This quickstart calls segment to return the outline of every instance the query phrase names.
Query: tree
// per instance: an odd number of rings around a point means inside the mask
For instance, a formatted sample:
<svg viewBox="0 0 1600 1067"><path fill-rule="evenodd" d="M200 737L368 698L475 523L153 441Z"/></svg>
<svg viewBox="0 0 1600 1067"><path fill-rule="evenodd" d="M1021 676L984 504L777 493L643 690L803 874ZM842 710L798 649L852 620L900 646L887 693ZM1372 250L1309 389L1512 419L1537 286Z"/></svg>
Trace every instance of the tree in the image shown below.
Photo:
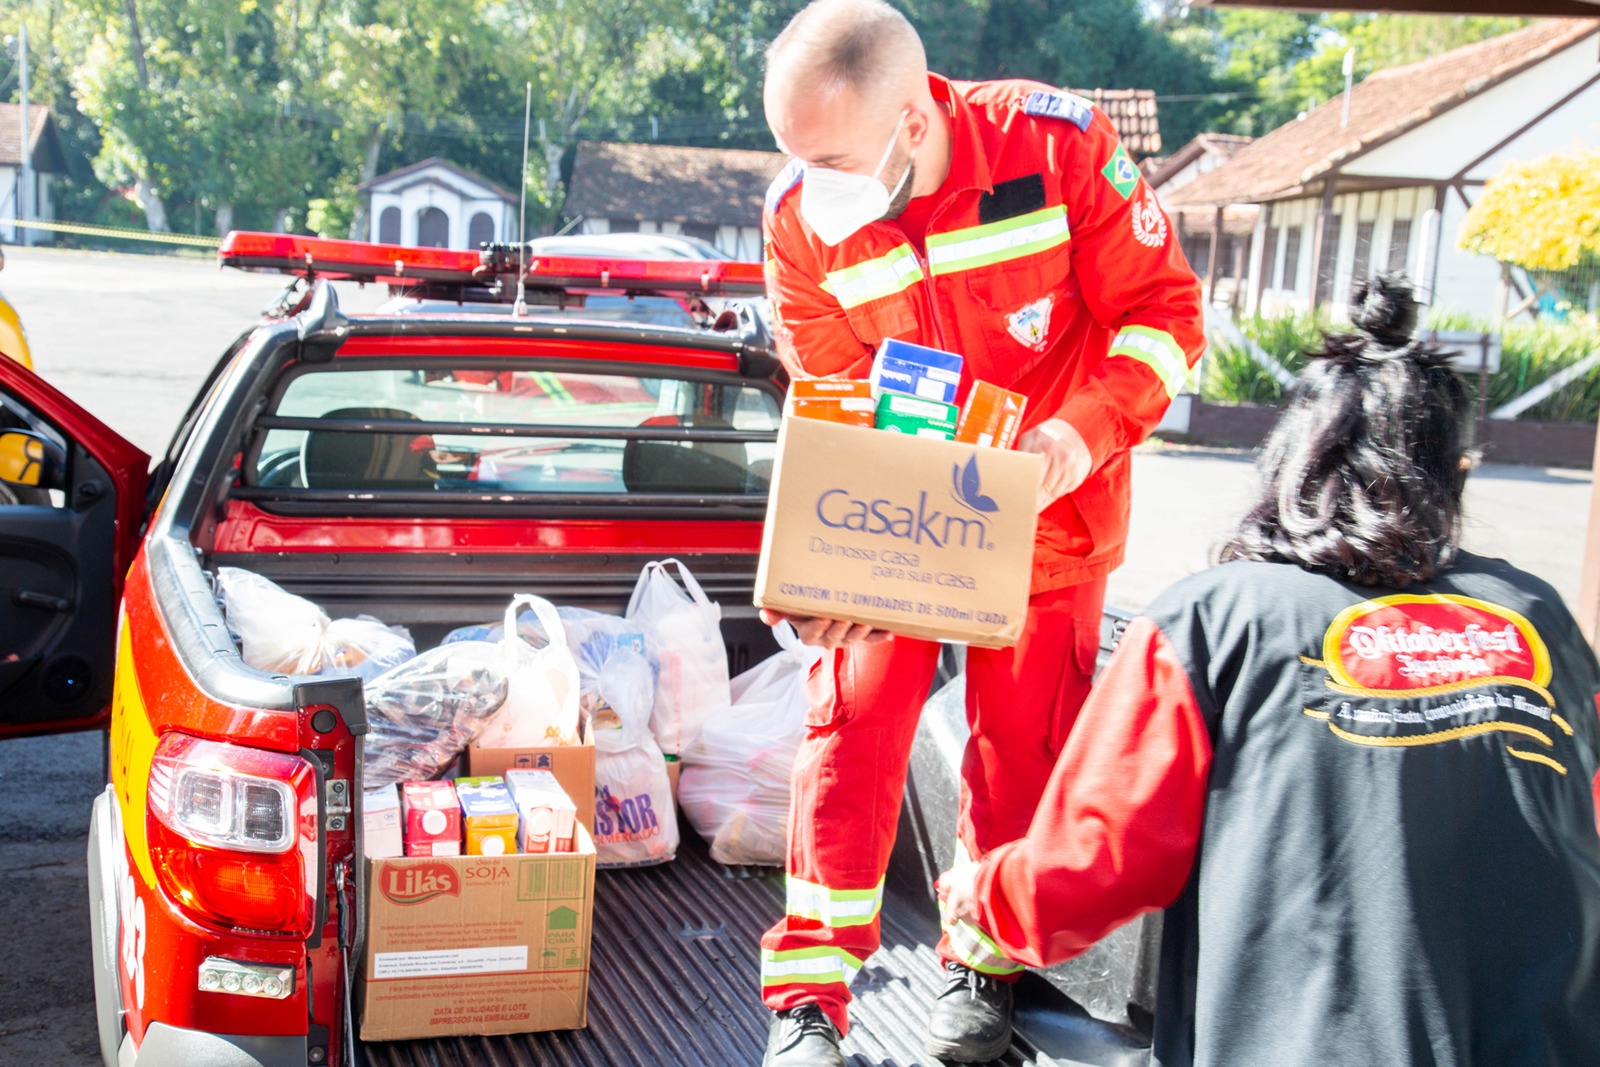
<svg viewBox="0 0 1600 1067"><path fill-rule="evenodd" d="M1457 246L1534 272L1560 273L1584 266L1600 266L1600 149L1569 154L1556 153L1527 162L1512 162L1488 184L1463 221Z"/></svg>

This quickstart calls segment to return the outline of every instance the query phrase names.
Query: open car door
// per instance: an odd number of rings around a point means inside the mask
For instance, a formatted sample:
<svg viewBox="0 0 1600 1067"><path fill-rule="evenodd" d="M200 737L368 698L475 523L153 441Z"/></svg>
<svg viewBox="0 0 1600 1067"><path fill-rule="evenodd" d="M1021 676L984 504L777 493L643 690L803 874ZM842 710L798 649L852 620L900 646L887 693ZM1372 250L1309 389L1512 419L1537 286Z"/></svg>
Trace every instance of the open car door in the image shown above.
<svg viewBox="0 0 1600 1067"><path fill-rule="evenodd" d="M0 738L104 726L109 717L118 610L124 577L135 553L145 514L149 457L21 364L0 357Z"/></svg>

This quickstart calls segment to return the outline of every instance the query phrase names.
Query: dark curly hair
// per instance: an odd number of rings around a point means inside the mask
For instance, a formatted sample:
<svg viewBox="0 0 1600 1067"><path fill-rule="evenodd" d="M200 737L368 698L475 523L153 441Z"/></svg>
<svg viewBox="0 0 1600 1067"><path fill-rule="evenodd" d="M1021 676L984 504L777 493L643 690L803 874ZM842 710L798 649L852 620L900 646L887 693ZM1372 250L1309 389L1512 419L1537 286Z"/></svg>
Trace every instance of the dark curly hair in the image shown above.
<svg viewBox="0 0 1600 1067"><path fill-rule="evenodd" d="M1418 309L1410 284L1400 275L1382 275L1358 286L1351 298L1353 333L1328 333L1296 381L1284 411L1265 444L1258 466L1262 476L1259 498L1220 552L1220 559L1283 562L1362 585L1401 588L1448 570L1458 547L1470 397L1445 356L1413 341Z"/></svg>

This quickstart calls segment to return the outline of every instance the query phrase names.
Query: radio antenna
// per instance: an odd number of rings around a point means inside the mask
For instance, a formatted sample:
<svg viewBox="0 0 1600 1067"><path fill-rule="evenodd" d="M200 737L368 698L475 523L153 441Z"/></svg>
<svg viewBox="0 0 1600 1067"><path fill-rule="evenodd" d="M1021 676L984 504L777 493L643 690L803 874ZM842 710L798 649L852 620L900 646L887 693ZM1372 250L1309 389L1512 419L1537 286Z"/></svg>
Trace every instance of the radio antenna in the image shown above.
<svg viewBox="0 0 1600 1067"><path fill-rule="evenodd" d="M513 314L519 317L527 315L525 293L527 244L525 231L526 221L526 194L528 178L528 160L531 120L531 80L526 83L525 101L524 138L520 190L518 247L519 251L517 290Z"/></svg>

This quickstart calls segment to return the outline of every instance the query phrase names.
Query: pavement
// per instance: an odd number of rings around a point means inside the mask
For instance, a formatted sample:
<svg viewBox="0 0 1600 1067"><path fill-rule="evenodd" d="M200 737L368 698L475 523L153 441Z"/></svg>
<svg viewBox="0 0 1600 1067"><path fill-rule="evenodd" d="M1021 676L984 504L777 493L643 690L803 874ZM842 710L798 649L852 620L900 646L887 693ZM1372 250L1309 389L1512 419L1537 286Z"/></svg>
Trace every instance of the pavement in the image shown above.
<svg viewBox="0 0 1600 1067"><path fill-rule="evenodd" d="M22 316L39 373L80 402L91 413L147 452L161 452L211 366L285 284L282 276L220 271L207 260L8 248L0 289ZM0 795L5 798L6 818L0 821L0 906L11 941L7 967L0 969L0 1064L74 1067L94 1062L96 1045L90 961L85 849L90 803L106 782L102 734L0 741ZM1154 443L1135 453L1133 517L1127 562L1108 582L1108 602L1136 612L1174 581L1209 566L1217 547L1248 506L1255 476L1250 453ZM1591 481L1589 472L1488 465L1468 480L1464 544L1472 550L1505 557L1551 582L1570 605L1577 596ZM384 290L340 284L341 302L350 310L370 309L386 297Z"/></svg>

